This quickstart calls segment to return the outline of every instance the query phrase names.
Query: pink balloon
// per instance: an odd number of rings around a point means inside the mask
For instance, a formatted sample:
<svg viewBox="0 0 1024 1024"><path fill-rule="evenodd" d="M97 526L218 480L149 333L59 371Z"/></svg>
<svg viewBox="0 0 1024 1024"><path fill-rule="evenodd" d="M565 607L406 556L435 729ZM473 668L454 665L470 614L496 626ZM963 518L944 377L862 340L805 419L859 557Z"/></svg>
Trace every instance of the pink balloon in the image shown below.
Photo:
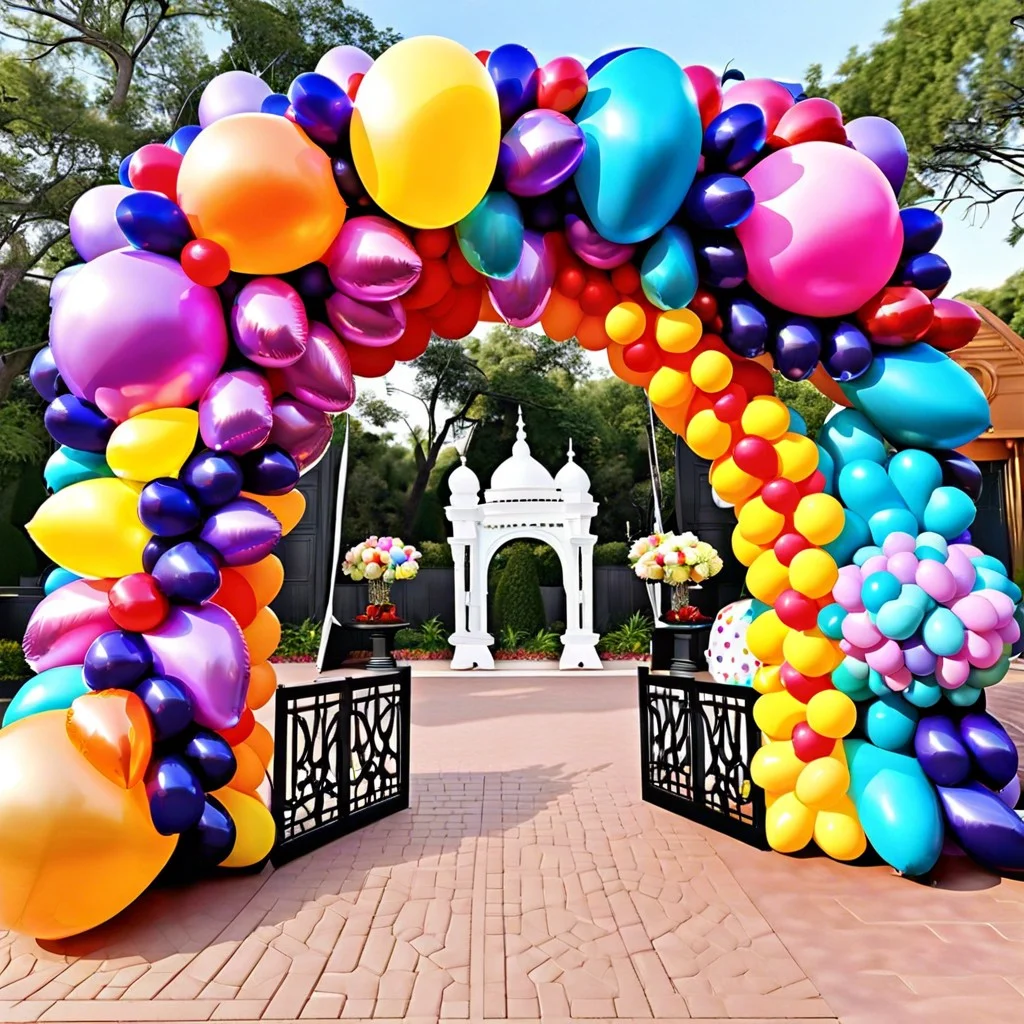
<svg viewBox="0 0 1024 1024"><path fill-rule="evenodd" d="M213 78L205 88L200 98L198 114L200 125L204 128L215 121L230 116L243 113L259 113L264 99L272 94L270 86L257 76L241 70L234 70L220 74Z"/></svg>
<svg viewBox="0 0 1024 1024"><path fill-rule="evenodd" d="M296 462L301 473L313 468L329 447L333 433L332 421L328 415L295 398L285 396L273 403L273 427L269 441L287 451Z"/></svg>
<svg viewBox="0 0 1024 1024"><path fill-rule="evenodd" d="M82 259L88 261L107 253L130 245L116 219L116 209L122 199L134 193L133 189L119 185L101 185L82 194L72 207L69 220L71 242Z"/></svg>
<svg viewBox="0 0 1024 1024"><path fill-rule="evenodd" d="M373 65L373 58L354 45L343 45L332 48L321 57L315 68L315 72L330 79L347 91L352 76L358 74L366 74Z"/></svg>
<svg viewBox="0 0 1024 1024"><path fill-rule="evenodd" d="M50 343L59 371L72 392L96 404L109 417L119 422L152 409L190 406L200 398L220 370L229 349L223 311L217 291L192 283L175 259L143 251L122 249L102 255L78 270L63 289L50 321Z"/></svg>
<svg viewBox="0 0 1024 1024"><path fill-rule="evenodd" d="M514 273L507 279L488 279L487 286L495 309L510 325L521 328L531 326L539 321L551 293L556 271L555 255L543 236L529 229L525 233L522 256Z"/></svg>
<svg viewBox="0 0 1024 1024"><path fill-rule="evenodd" d="M979 633L990 631L997 627L999 617L994 606L981 593L971 593L952 603L951 609L960 619L967 629Z"/></svg>
<svg viewBox="0 0 1024 1024"><path fill-rule="evenodd" d="M745 175L757 198L751 215L735 229L746 256L749 282L762 297L785 310L816 317L836 316L855 312L887 283L900 259L903 236L897 201L883 174L872 162L849 148L828 142L804 142L769 155Z"/></svg>
<svg viewBox="0 0 1024 1024"><path fill-rule="evenodd" d="M997 627L1002 627L1013 620L1015 608L1013 600L1007 595L999 591L987 588L978 592L982 596L992 605L996 612L997 620Z"/></svg>
<svg viewBox="0 0 1024 1024"><path fill-rule="evenodd" d="M899 644L893 640L886 640L883 644L874 650L866 651L865 660L869 666L884 675L893 675L905 667L902 650Z"/></svg>
<svg viewBox="0 0 1024 1024"><path fill-rule="evenodd" d="M844 654L858 661L865 662L865 651L857 645L845 639L839 640L839 645Z"/></svg>
<svg viewBox="0 0 1024 1024"><path fill-rule="evenodd" d="M199 419L200 433L204 443L212 449L242 455L254 450L267 442L273 425L272 396L269 383L263 375L253 370L237 370L220 374L201 399L199 407Z"/></svg>
<svg viewBox="0 0 1024 1024"><path fill-rule="evenodd" d="M902 584L916 583L916 573L919 562L913 551L899 551L889 557L888 566L888 571L894 575Z"/></svg>
<svg viewBox="0 0 1024 1024"><path fill-rule="evenodd" d="M305 350L309 329L307 315L302 298L294 288L279 278L265 277L252 280L244 286L236 298L231 314L232 332L237 346L244 356L259 365L270 367L286 366L298 360Z"/></svg>
<svg viewBox="0 0 1024 1024"><path fill-rule="evenodd" d="M938 657L935 673L936 680L943 689L956 689L963 685L967 680L970 670L970 665L966 651L962 651L952 657Z"/></svg>
<svg viewBox="0 0 1024 1024"><path fill-rule="evenodd" d="M571 249L585 263L599 269L613 269L626 263L632 258L636 247L632 245L616 243L606 240L585 221L574 214L569 214L565 220L566 238Z"/></svg>
<svg viewBox="0 0 1024 1024"><path fill-rule="evenodd" d="M958 550L953 545L947 554L946 567L950 572L955 580L957 598L970 594L976 580L976 571L969 559L963 552Z"/></svg>
<svg viewBox="0 0 1024 1024"><path fill-rule="evenodd" d="M913 680L913 675L905 666L895 672L884 675L884 680L889 689L897 692L901 692L909 687Z"/></svg>
<svg viewBox="0 0 1024 1024"><path fill-rule="evenodd" d="M866 560L860 568L863 578L866 579L875 573L888 570L888 559L883 555L874 555Z"/></svg>
<svg viewBox="0 0 1024 1024"><path fill-rule="evenodd" d="M367 302L378 302L396 299L407 291L419 280L423 261L404 232L391 222L375 216L348 219L322 260L328 268L335 287L351 298Z"/></svg>
<svg viewBox="0 0 1024 1024"><path fill-rule="evenodd" d="M1003 642L995 629L979 633L968 629L966 636L966 650L968 661L972 666L982 669L990 668L997 664L1003 654Z"/></svg>
<svg viewBox="0 0 1024 1024"><path fill-rule="evenodd" d="M793 95L782 84L770 79L749 79L731 86L724 94L721 109L726 110L738 104L752 104L760 108L765 114L769 136L773 133L780 119L795 103Z"/></svg>
<svg viewBox="0 0 1024 1024"><path fill-rule="evenodd" d="M846 616L842 624L843 637L852 643L865 650L870 650L883 643L884 637L870 619L867 612L862 611L852 613Z"/></svg>
<svg viewBox="0 0 1024 1024"><path fill-rule="evenodd" d="M382 302L363 302L336 291L326 302L327 314L332 326L343 339L353 343L375 348L384 347L393 343L404 333L407 321L405 311L400 301L396 299Z"/></svg>
<svg viewBox="0 0 1024 1024"><path fill-rule="evenodd" d="M96 638L106 632L119 629L109 615L108 593L112 581L77 580L60 587L42 600L33 611L24 635L23 648L25 660L36 673L55 667L82 664L87 650Z"/></svg>
<svg viewBox="0 0 1024 1024"><path fill-rule="evenodd" d="M950 549L955 549L960 551L969 559L983 556L984 552L975 545L962 543L949 545Z"/></svg>
<svg viewBox="0 0 1024 1024"><path fill-rule="evenodd" d="M349 355L337 336L325 325L313 321L310 326L310 333L305 353L296 363L275 372L275 384L279 392L287 392L315 409L336 413L348 409L354 401L356 392Z"/></svg>
<svg viewBox="0 0 1024 1024"><path fill-rule="evenodd" d="M1021 633L1019 623L1014 619L997 628L997 633L1003 643L1015 644L1020 639Z"/></svg>
<svg viewBox="0 0 1024 1024"><path fill-rule="evenodd" d="M855 565L843 566L839 571L839 577L832 592L833 599L849 612L864 612L864 606L861 599L862 585L863 581L860 568Z"/></svg>
<svg viewBox="0 0 1024 1024"><path fill-rule="evenodd" d="M923 589L928 596L941 603L952 600L956 593L956 582L952 574L945 564L929 559L919 562L915 576L916 583Z"/></svg>
<svg viewBox="0 0 1024 1024"><path fill-rule="evenodd" d="M916 549L916 539L909 534L904 532L897 531L888 535L883 542L882 547L883 553L890 558L899 553L907 552L914 553Z"/></svg>

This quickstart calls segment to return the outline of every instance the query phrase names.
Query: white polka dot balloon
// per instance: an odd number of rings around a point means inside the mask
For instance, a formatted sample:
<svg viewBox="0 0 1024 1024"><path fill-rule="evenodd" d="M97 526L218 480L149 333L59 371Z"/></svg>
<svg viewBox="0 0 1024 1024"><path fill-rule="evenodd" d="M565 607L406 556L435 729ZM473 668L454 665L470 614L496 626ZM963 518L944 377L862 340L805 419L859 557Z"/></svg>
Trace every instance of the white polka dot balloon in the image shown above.
<svg viewBox="0 0 1024 1024"><path fill-rule="evenodd" d="M710 642L706 655L710 673L715 681L723 684L750 685L760 663L751 653L746 642L746 634L752 620L752 600L746 599L728 604L718 612L712 625Z"/></svg>

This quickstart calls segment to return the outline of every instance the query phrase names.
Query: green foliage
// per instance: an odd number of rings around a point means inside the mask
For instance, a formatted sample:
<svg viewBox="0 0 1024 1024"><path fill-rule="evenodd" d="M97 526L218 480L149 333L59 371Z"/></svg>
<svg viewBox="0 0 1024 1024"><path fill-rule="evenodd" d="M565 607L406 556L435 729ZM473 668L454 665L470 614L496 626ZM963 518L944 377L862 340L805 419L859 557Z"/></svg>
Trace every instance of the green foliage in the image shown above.
<svg viewBox="0 0 1024 1024"><path fill-rule="evenodd" d="M1001 285L991 289L976 289L965 292L961 297L978 303L993 313L1019 334L1024 333L1024 271L1019 271L1007 278Z"/></svg>
<svg viewBox="0 0 1024 1024"><path fill-rule="evenodd" d="M445 542L429 541L423 541L416 545L422 556L419 563L421 568L452 568L454 564L450 545Z"/></svg>
<svg viewBox="0 0 1024 1024"><path fill-rule="evenodd" d="M511 651L520 651L531 654L554 658L559 656L561 649L560 633L547 629L542 629L532 634L524 630L517 630L507 625L500 632L497 645L500 650Z"/></svg>
<svg viewBox="0 0 1024 1024"><path fill-rule="evenodd" d="M18 681L27 679L33 674L24 659L21 645L17 641L7 640L0 640L0 681Z"/></svg>
<svg viewBox="0 0 1024 1024"><path fill-rule="evenodd" d="M599 649L613 654L646 654L649 650L655 623L647 616L635 611L627 621L614 630L604 635L599 645Z"/></svg>
<svg viewBox="0 0 1024 1024"><path fill-rule="evenodd" d="M814 438L833 406L832 400L821 394L809 380L797 382L790 381L775 370L773 374L776 396L789 407L796 410L804 419L807 425L809 437Z"/></svg>
<svg viewBox="0 0 1024 1024"><path fill-rule="evenodd" d="M596 545L594 551L594 564L601 566L626 566L628 562L629 545L620 541L616 541Z"/></svg>
<svg viewBox="0 0 1024 1024"><path fill-rule="evenodd" d="M545 627L545 620L535 557L532 551L526 545L516 545L499 580L494 603L496 625L500 632L510 628L514 632L534 636Z"/></svg>
<svg viewBox="0 0 1024 1024"><path fill-rule="evenodd" d="M277 656L284 658L295 657L317 657L321 638L322 624L318 621L308 619L298 624L282 623L281 640L276 652Z"/></svg>
<svg viewBox="0 0 1024 1024"><path fill-rule="evenodd" d="M418 650L429 652L447 651L449 647L448 631L441 619L436 616L424 622L416 629L402 629L396 634L395 645L398 649Z"/></svg>
<svg viewBox="0 0 1024 1024"><path fill-rule="evenodd" d="M536 563L539 584L543 587L561 587L563 582L561 563L556 553L550 546L543 544L532 548Z"/></svg>

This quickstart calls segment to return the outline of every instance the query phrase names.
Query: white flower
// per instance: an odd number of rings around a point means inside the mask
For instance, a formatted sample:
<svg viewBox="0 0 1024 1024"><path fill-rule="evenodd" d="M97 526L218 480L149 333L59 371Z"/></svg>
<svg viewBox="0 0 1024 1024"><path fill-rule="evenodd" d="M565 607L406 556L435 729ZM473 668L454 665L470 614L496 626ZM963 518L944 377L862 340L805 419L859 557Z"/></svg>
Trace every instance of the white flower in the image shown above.
<svg viewBox="0 0 1024 1024"><path fill-rule="evenodd" d="M384 571L382 566L380 564L371 562L365 566L365 577L370 580L374 580L378 579L382 576Z"/></svg>

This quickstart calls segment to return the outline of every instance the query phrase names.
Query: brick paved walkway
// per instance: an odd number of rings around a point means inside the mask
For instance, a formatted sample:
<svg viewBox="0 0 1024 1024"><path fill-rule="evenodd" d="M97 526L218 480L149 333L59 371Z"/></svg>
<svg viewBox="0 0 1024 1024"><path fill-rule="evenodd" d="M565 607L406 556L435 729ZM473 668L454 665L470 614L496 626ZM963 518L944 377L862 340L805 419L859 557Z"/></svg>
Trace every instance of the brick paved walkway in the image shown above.
<svg viewBox="0 0 1024 1024"><path fill-rule="evenodd" d="M896 878L885 868L845 868L819 857L791 858L757 852L639 801L635 683L628 679L518 678L505 676L414 680L413 808L272 872L147 895L119 919L84 937L46 946L0 933L0 1021L395 1019L427 1024L442 1020L841 1019L849 1024L913 1021L1005 1022L1024 1013L1024 884L994 879L952 860L939 872L935 889ZM1024 726L1024 686L1001 686L1011 723Z"/></svg>

